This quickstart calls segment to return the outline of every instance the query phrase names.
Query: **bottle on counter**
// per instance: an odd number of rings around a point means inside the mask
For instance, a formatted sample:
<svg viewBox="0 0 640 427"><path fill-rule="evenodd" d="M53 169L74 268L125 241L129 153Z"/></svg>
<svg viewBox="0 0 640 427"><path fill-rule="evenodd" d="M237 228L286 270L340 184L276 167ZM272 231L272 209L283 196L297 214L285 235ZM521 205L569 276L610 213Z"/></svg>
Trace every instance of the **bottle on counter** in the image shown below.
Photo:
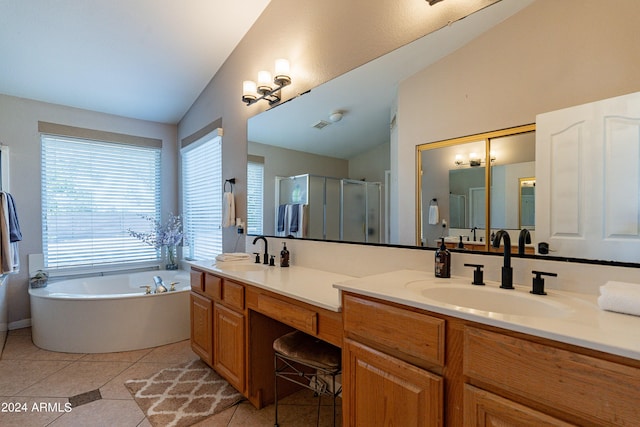
<svg viewBox="0 0 640 427"><path fill-rule="evenodd" d="M442 238L440 248L436 250L435 257L435 277L444 278L450 278L450 273L451 253L446 247L444 242L444 238Z"/></svg>
<svg viewBox="0 0 640 427"><path fill-rule="evenodd" d="M286 246L286 242L283 242L283 248L281 252L280 253L280 267L289 267L289 260L290 254Z"/></svg>

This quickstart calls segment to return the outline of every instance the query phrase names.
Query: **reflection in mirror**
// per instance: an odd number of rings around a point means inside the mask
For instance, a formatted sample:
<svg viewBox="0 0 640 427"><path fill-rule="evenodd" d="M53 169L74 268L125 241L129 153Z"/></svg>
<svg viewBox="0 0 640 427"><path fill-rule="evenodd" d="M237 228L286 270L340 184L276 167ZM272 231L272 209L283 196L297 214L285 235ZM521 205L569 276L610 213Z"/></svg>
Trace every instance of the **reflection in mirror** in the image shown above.
<svg viewBox="0 0 640 427"><path fill-rule="evenodd" d="M418 187L419 205L417 239L419 245L435 247L442 236L449 247L480 251L497 250L488 246L491 234L500 229L505 229L510 233L513 242L517 242L520 229L525 226L533 233L535 212L527 211L524 223L520 217L522 199L528 202L527 208L535 209L534 192L526 190L526 197L521 197L521 178L528 178L530 184L535 170L535 125L528 125L493 132L420 145L417 149L419 174ZM438 219L433 217L434 198L437 202ZM534 245L525 248L527 253L533 253ZM487 214L491 219L491 227L487 227ZM487 162L492 176L487 176ZM485 191L490 177L490 191Z"/></svg>
<svg viewBox="0 0 640 427"><path fill-rule="evenodd" d="M490 150L492 159L491 168L491 226L493 231L504 229L510 232L512 240L517 236L521 228L518 214L521 198L520 178L533 177L535 173L535 132L525 132L490 139Z"/></svg>
<svg viewBox="0 0 640 427"><path fill-rule="evenodd" d="M520 197L519 204L519 228L521 229L526 228L531 231L535 229L535 177L530 177L526 178L519 178Z"/></svg>
<svg viewBox="0 0 640 427"><path fill-rule="evenodd" d="M484 241L481 230L485 228L486 209L485 198L485 168L477 159L484 155L486 143L482 140L453 145L449 144L427 144L421 156L420 202L421 208L419 246L435 247L443 236L446 242L459 242L458 237L463 236L464 241L480 243ZM437 216L433 216L435 202L437 205Z"/></svg>

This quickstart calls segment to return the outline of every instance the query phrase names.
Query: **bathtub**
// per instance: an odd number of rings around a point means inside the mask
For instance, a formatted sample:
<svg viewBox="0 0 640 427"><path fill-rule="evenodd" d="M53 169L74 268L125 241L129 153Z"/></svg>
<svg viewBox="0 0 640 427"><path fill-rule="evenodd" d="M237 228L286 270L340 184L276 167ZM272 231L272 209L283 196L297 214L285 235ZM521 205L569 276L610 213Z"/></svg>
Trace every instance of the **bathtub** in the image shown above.
<svg viewBox="0 0 640 427"><path fill-rule="evenodd" d="M35 345L46 350L73 353L102 353L127 351L159 346L187 339L190 335L189 295L190 277L188 272L179 270L175 271L155 271L115 275L50 282L45 288L29 289L31 312L32 336ZM154 289L152 277L159 274L168 289L171 282L177 282L176 291L145 295L144 285L150 285Z"/></svg>

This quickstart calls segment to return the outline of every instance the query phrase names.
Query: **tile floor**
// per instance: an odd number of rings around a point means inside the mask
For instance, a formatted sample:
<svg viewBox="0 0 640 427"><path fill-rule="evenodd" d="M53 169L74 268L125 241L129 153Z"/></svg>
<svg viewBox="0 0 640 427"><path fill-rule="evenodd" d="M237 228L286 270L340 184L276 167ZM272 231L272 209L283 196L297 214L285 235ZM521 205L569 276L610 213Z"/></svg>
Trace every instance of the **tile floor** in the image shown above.
<svg viewBox="0 0 640 427"><path fill-rule="evenodd" d="M31 328L9 331L0 360L0 426L7 427L75 426L88 427L100 426L135 427L147 427L152 426L124 386L126 380L148 376L166 367L187 362L198 357L191 351L188 341L147 349L128 352L97 354L77 354L52 352L40 349L31 342ZM274 416L273 404L259 411L245 401L199 423L198 427L238 426L247 427L273 426ZM280 427L306 427L316 425L317 399L313 398L311 392L303 391L282 400L279 406ZM70 397L89 392L99 390L101 398L85 404L80 404L65 412ZM326 426L332 425L330 398L323 398L321 425ZM26 406L27 412L15 412L15 403ZM336 424L341 426L339 410ZM42 410L37 409L43 404Z"/></svg>

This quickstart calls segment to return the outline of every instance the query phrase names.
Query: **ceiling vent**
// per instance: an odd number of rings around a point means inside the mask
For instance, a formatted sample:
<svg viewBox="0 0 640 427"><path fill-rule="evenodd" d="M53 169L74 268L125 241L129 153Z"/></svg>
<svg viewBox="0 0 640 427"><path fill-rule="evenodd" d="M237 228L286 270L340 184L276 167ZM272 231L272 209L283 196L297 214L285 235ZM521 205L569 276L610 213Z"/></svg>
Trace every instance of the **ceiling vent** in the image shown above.
<svg viewBox="0 0 640 427"><path fill-rule="evenodd" d="M327 126L331 124L331 123L324 120L319 120L319 121L312 125L312 127L318 129L322 129Z"/></svg>

